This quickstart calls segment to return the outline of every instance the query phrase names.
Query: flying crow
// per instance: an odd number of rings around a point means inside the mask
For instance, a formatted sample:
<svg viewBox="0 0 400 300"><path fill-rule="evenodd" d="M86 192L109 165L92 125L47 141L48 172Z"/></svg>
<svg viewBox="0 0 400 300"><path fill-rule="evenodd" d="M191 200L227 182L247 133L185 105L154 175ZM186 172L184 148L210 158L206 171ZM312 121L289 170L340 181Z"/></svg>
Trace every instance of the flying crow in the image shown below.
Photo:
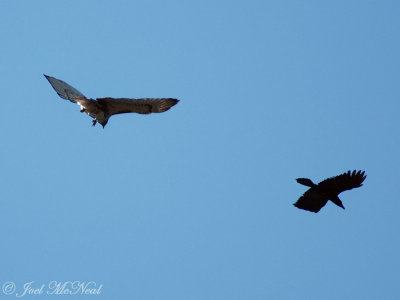
<svg viewBox="0 0 400 300"><path fill-rule="evenodd" d="M310 187L298 200L294 205L298 208L317 213L327 202L329 199L338 206L344 209L344 207L338 196L341 192L355 188L361 187L363 182L367 176L364 175L365 171L358 171L354 170L353 172L349 171L337 176L329 178L316 185L309 178L300 178L296 179L298 183Z"/></svg>

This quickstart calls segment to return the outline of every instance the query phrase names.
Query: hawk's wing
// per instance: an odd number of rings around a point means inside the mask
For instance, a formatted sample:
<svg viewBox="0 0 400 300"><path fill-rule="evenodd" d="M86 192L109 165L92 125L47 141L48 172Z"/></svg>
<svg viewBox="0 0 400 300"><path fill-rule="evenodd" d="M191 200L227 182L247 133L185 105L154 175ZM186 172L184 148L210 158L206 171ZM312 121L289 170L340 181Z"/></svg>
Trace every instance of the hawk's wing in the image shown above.
<svg viewBox="0 0 400 300"><path fill-rule="evenodd" d="M366 177L366 175L364 175L365 171L358 171L354 170L353 172L349 171L340 175L326 179L318 184L318 189L325 192L325 191L334 194L339 194L344 191L354 189L352 188L357 188L362 186L362 184Z"/></svg>
<svg viewBox="0 0 400 300"><path fill-rule="evenodd" d="M325 206L328 200L325 196L318 192L313 188L311 188L305 192L298 200L297 202L292 205L296 206L298 208L306 210L317 213L321 208Z"/></svg>
<svg viewBox="0 0 400 300"><path fill-rule="evenodd" d="M64 99L70 100L71 102L75 102L74 99L79 97L83 97L86 98L83 94L74 88L63 81L50 76L44 75L46 78L50 83L59 96Z"/></svg>
<svg viewBox="0 0 400 300"><path fill-rule="evenodd" d="M109 97L105 98L99 98L95 99L101 104L104 105L107 112L109 116L116 114L126 113L130 113L132 112L142 114L158 113L167 111L173 106L179 102L179 100L171 98L144 98L140 99L120 98L112 98Z"/></svg>

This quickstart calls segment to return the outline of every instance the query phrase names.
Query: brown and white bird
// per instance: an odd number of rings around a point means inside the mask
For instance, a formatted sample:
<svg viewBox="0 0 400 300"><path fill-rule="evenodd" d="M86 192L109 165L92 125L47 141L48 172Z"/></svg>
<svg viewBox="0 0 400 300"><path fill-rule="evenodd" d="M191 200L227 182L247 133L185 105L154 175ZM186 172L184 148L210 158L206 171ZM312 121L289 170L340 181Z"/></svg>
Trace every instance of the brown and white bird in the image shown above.
<svg viewBox="0 0 400 300"><path fill-rule="evenodd" d="M328 200L332 201L333 203L342 208L345 209L341 201L338 196L341 192L355 188L361 187L363 182L367 176L364 175L365 171L358 171L354 170L353 172L349 171L340 175L326 179L317 185L307 178L300 178L296 179L297 182L306 186L310 187L298 200L294 205L298 208L310 211L316 213L326 204Z"/></svg>
<svg viewBox="0 0 400 300"><path fill-rule="evenodd" d="M138 99L128 98L112 98L108 97L104 98L88 99L80 92L63 81L47 75L44 75L61 98L66 99L78 104L81 108L80 112L84 112L94 119L93 122L93 127L98 122L104 127L112 115L126 113L137 113L141 114L160 113L166 111L179 102L179 100L172 98L142 98Z"/></svg>

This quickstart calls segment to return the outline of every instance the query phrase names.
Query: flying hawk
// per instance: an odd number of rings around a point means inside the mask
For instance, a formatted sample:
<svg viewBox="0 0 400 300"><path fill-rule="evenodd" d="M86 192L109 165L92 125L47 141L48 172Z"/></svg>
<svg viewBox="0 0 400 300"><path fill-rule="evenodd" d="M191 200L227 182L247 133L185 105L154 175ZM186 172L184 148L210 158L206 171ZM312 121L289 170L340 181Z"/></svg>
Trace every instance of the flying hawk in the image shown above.
<svg viewBox="0 0 400 300"><path fill-rule="evenodd" d="M115 114L128 113L132 112L142 114L158 113L166 111L179 102L179 100L172 98L143 98L139 99L123 98L112 98L108 97L104 98L90 99L86 98L83 94L63 81L44 74L46 78L60 97L71 101L78 104L81 108L80 112L84 112L94 119L93 122L94 127L98 121L104 128L110 117Z"/></svg>
<svg viewBox="0 0 400 300"><path fill-rule="evenodd" d="M341 192L355 188L361 187L363 182L367 176L364 175L365 171L358 171L354 170L353 172L349 171L338 176L329 178L321 182L317 185L307 178L300 178L296 179L297 182L303 185L310 187L293 205L298 208L317 213L327 202L329 199L338 206L344 209L344 207L338 196Z"/></svg>

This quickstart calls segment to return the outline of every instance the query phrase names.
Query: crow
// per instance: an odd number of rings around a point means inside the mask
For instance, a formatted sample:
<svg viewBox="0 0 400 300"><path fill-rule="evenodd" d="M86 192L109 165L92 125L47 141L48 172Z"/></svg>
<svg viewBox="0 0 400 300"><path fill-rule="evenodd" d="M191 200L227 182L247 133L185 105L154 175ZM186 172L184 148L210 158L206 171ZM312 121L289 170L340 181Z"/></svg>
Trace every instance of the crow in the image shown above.
<svg viewBox="0 0 400 300"><path fill-rule="evenodd" d="M355 188L361 187L363 182L367 176L363 174L366 172L354 170L353 172L349 171L337 176L329 178L316 185L309 178L297 178L296 181L301 184L310 187L293 205L300 209L308 210L315 213L319 212L321 208L325 206L328 200L330 200L339 207L345 209L341 201L338 196L341 192Z"/></svg>

